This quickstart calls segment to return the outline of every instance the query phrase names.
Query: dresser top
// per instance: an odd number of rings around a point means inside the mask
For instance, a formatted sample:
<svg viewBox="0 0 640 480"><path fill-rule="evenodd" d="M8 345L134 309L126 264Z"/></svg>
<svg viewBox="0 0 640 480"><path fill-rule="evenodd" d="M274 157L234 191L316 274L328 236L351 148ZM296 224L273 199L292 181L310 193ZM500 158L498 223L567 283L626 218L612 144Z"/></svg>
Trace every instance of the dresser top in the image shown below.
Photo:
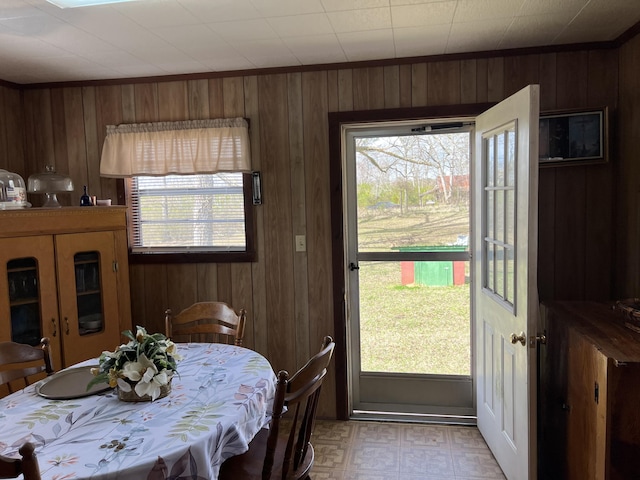
<svg viewBox="0 0 640 480"><path fill-rule="evenodd" d="M614 310L613 303L575 301L577 302L554 302L542 303L549 322L560 322L580 333L606 356L614 360L615 364L623 364L640 363L640 335L624 325L626 317L619 311Z"/></svg>

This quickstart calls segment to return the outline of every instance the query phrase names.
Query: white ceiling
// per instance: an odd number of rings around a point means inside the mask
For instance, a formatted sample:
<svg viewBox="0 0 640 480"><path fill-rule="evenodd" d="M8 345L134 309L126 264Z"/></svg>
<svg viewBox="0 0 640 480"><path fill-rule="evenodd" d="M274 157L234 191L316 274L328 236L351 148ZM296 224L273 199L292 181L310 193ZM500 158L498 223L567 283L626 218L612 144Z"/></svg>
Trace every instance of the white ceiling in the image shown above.
<svg viewBox="0 0 640 480"><path fill-rule="evenodd" d="M145 0L102 6L61 9L43 0L0 0L0 79L20 84L126 78L359 61L613 40L640 20L640 0Z"/></svg>

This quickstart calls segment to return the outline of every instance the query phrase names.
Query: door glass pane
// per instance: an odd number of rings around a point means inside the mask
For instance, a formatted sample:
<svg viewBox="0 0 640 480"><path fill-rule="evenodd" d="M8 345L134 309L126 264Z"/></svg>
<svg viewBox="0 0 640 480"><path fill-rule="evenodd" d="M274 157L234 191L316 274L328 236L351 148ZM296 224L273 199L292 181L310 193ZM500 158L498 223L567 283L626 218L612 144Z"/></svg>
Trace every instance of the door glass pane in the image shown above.
<svg viewBox="0 0 640 480"><path fill-rule="evenodd" d="M495 212L495 230L493 236L493 238L500 242L503 242L505 237L504 232L505 211L504 192L503 190L498 190L494 193L496 198L495 201L496 205Z"/></svg>
<svg viewBox="0 0 640 480"><path fill-rule="evenodd" d="M508 139L507 158L507 180L506 184L510 186L515 186L515 152L516 144L515 129L511 127L507 132Z"/></svg>
<svg viewBox="0 0 640 480"><path fill-rule="evenodd" d="M360 290L361 371L367 372L420 373L429 374L470 375L470 308L469 261L419 262L403 261L398 262L359 262Z"/></svg>
<svg viewBox="0 0 640 480"><path fill-rule="evenodd" d="M492 138L485 143L487 150L486 154L487 154L486 182L487 186L495 186L495 140L496 139Z"/></svg>
<svg viewBox="0 0 640 480"><path fill-rule="evenodd" d="M42 337L40 306L40 298L37 263L36 258L22 258L9 261L7 265L11 322L11 341L33 345L38 345Z"/></svg>
<svg viewBox="0 0 640 480"><path fill-rule="evenodd" d="M484 188L484 221L483 226L486 245L485 253L487 261L485 266L486 270L483 275L485 286L512 305L514 299L515 285L513 250L515 242L515 211L516 193L515 176L517 161L515 124L511 124L503 130L492 134L484 140L487 145L495 144L495 159L489 157L482 159L486 169L495 168L495 185L490 184L487 179ZM494 149L486 148L486 155L494 153Z"/></svg>
<svg viewBox="0 0 640 480"><path fill-rule="evenodd" d="M505 141L503 133L496 135L497 146L496 147L496 186L503 186L505 183Z"/></svg>
<svg viewBox="0 0 640 480"><path fill-rule="evenodd" d="M80 335L85 335L103 331L103 318L100 263L100 253L95 251L77 253L74 257L76 290L78 317L78 329Z"/></svg>
<svg viewBox="0 0 640 480"><path fill-rule="evenodd" d="M470 375L470 312L469 263L465 258L446 258L468 252L469 226L469 132L446 134L362 137L355 137L357 200L357 249L359 253L366 253L444 255L435 259L422 258L399 261L359 261L359 313L361 356L361 371L374 372Z"/></svg>

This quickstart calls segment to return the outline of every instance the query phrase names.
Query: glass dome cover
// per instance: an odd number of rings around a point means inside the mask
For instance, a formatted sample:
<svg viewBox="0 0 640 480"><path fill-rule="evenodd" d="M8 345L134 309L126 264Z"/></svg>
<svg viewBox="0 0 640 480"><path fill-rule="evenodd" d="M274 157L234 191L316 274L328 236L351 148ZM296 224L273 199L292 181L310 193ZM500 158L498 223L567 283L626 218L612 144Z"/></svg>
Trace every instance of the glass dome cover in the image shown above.
<svg viewBox="0 0 640 480"><path fill-rule="evenodd" d="M55 167L51 165L47 165L44 172L33 174L28 179L28 192L36 194L44 193L47 197L43 207L61 207L57 199L57 193L68 192L72 192L74 188L71 178L67 175L55 173Z"/></svg>
<svg viewBox="0 0 640 480"><path fill-rule="evenodd" d="M0 169L0 210L30 207L32 205L26 201L26 192L24 180L21 176L3 169Z"/></svg>

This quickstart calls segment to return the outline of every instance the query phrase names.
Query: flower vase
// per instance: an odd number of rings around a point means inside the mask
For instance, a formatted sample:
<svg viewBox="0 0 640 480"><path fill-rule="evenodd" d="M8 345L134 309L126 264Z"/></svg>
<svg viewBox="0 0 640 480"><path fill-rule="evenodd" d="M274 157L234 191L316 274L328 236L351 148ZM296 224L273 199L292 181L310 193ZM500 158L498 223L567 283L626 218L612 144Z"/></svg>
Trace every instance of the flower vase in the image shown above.
<svg viewBox="0 0 640 480"><path fill-rule="evenodd" d="M136 382L128 382L131 386L131 391L125 391L119 387L117 389L118 399L122 401L131 402L148 402L152 401L152 397L146 394L142 396L140 396L136 393L135 388ZM160 395L155 399L157 400L166 397L171 391L171 379L168 384L160 386Z"/></svg>

